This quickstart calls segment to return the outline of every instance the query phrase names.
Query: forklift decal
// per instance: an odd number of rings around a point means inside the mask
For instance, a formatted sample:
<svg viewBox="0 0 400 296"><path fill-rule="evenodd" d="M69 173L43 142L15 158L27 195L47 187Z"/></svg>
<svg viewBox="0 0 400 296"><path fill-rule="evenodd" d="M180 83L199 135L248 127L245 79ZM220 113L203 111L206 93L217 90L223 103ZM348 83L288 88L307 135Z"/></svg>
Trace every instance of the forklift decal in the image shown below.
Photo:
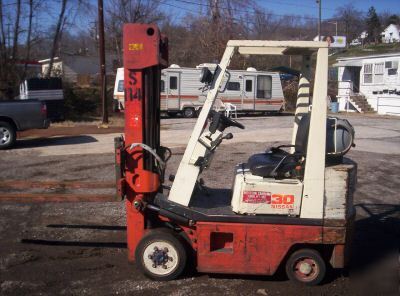
<svg viewBox="0 0 400 296"><path fill-rule="evenodd" d="M143 43L132 43L128 44L128 50L131 51L140 51L144 49L144 47Z"/></svg>
<svg viewBox="0 0 400 296"><path fill-rule="evenodd" d="M271 202L271 206L272 208L281 209L289 208L289 209L293 208L294 200L294 195L275 194L273 194L272 197Z"/></svg>
<svg viewBox="0 0 400 296"><path fill-rule="evenodd" d="M248 203L262 203L271 204L271 194L270 192L254 191L244 191L243 194L243 202Z"/></svg>

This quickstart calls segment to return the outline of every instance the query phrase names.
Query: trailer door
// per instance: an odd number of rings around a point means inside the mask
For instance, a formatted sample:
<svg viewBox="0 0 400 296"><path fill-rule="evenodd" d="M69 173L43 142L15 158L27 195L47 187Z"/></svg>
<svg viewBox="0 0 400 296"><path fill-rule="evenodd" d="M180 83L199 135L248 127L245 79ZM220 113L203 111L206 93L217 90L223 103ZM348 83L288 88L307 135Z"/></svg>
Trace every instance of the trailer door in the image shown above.
<svg viewBox="0 0 400 296"><path fill-rule="evenodd" d="M243 81L242 102L242 110L255 110L255 76L249 75L244 75Z"/></svg>
<svg viewBox="0 0 400 296"><path fill-rule="evenodd" d="M270 110L271 106L270 101L272 97L272 76L270 75L258 75L257 78L256 96L255 103L255 110Z"/></svg>
<svg viewBox="0 0 400 296"><path fill-rule="evenodd" d="M168 72L167 76L168 78L167 101L168 99L168 110L180 110L180 73L178 72Z"/></svg>

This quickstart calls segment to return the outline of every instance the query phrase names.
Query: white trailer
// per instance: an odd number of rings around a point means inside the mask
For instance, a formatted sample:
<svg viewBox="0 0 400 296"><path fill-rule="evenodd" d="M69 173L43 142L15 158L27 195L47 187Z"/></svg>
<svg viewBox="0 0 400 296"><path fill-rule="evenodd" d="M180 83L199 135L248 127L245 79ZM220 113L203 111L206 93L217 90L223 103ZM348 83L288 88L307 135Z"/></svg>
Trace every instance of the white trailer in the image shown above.
<svg viewBox="0 0 400 296"><path fill-rule="evenodd" d="M229 103L236 106L236 110L244 112L279 112L283 110L284 106L284 98L279 73L259 71L253 68L249 68L246 70L230 70L226 76L219 97L222 103L219 107L223 109L225 104ZM202 64L194 68L186 68L173 65L166 69L162 70L161 89L161 111L166 112L171 115L182 113L186 117L194 117L202 107L206 98L208 90L203 83L198 80L203 67L207 67L210 69L215 69L215 64ZM123 74L123 68L118 68L114 90L114 97L115 109L123 110L124 103Z"/></svg>

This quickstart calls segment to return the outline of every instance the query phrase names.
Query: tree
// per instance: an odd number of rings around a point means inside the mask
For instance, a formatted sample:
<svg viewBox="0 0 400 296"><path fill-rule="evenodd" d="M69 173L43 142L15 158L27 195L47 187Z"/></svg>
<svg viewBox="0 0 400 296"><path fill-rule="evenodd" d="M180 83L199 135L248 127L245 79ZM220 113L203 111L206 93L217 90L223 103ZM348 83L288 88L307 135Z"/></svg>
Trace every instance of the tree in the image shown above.
<svg viewBox="0 0 400 296"><path fill-rule="evenodd" d="M334 17L338 24L338 29L342 31L345 35L348 43L350 43L353 39L357 38L363 29L364 25L363 24L363 13L355 8L352 4L348 4L337 8Z"/></svg>
<svg viewBox="0 0 400 296"><path fill-rule="evenodd" d="M366 22L367 28L367 32L368 34L367 39L370 43L372 40L375 44L378 43L381 31L381 24L378 16L374 7L372 5L369 10L367 16Z"/></svg>
<svg viewBox="0 0 400 296"><path fill-rule="evenodd" d="M24 70L23 74L23 78L25 78L27 70L27 64L30 59L31 42L32 26L34 3L34 1L33 0L29 0L29 7L28 26L26 44L26 52Z"/></svg>
<svg viewBox="0 0 400 296"><path fill-rule="evenodd" d="M12 47L12 58L15 60L17 60L18 48L18 42L20 30L20 24L21 6L21 0L17 0L16 5L16 12L14 28L13 49Z"/></svg>
<svg viewBox="0 0 400 296"><path fill-rule="evenodd" d="M108 48L112 48L118 56L122 55L121 51L122 43L122 27L124 23L149 23L160 22L166 19L166 15L159 9L160 1L154 0L110 0L105 11L105 24L107 43Z"/></svg>
<svg viewBox="0 0 400 296"><path fill-rule="evenodd" d="M385 23L386 26L389 26L391 24L400 25L400 19L399 15L393 14L389 16Z"/></svg>
<svg viewBox="0 0 400 296"><path fill-rule="evenodd" d="M60 11L56 27L54 34L52 47L50 55L49 65L47 70L46 77L50 77L53 66L54 60L58 46L60 39L61 32L63 27L63 23L65 22L65 14L66 10L67 0L62 0L61 5Z"/></svg>

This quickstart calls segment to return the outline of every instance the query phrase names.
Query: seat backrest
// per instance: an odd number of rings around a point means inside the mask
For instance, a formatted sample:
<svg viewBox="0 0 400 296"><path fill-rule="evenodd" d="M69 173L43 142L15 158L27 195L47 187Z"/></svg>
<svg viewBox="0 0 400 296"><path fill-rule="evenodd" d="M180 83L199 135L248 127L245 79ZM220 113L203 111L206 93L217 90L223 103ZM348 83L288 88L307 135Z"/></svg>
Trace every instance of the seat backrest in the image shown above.
<svg viewBox="0 0 400 296"><path fill-rule="evenodd" d="M298 124L298 127L295 142L295 151L296 153L300 153L305 155L307 151L308 136L309 132L310 120L310 113L306 113L308 114L304 114Z"/></svg>
<svg viewBox="0 0 400 296"><path fill-rule="evenodd" d="M347 153L354 144L354 136L355 134L353 126L346 120L344 119L328 117L326 127L327 131L326 134L326 152L329 156L333 157L338 156L342 156ZM307 148L309 131L310 123L310 113L306 113L308 114L303 115L298 125L295 143L295 152L300 153L304 155L307 153Z"/></svg>

